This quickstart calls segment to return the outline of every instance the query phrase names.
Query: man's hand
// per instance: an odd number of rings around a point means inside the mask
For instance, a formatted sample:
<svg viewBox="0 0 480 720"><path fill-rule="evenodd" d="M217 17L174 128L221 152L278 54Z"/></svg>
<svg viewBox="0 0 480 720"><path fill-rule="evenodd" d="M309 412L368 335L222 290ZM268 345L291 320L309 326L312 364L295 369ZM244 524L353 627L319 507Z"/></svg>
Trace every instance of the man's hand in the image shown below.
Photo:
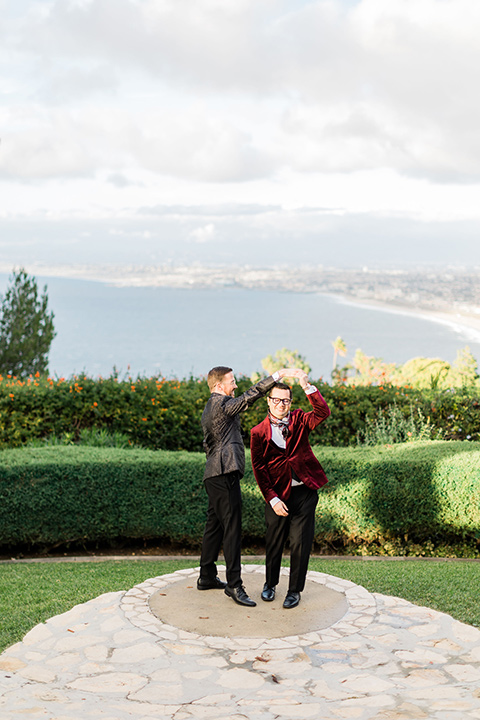
<svg viewBox="0 0 480 720"><path fill-rule="evenodd" d="M303 390L305 390L308 384L308 374L303 370L299 368L284 368L278 371L281 378L288 377L297 378Z"/></svg>
<svg viewBox="0 0 480 720"><path fill-rule="evenodd" d="M298 368L283 368L277 372L281 378L285 377L300 378L307 375L302 369Z"/></svg>
<svg viewBox="0 0 480 720"><path fill-rule="evenodd" d="M308 376L307 373L303 372L303 375L299 377L299 383L303 390L306 390L309 384Z"/></svg>
<svg viewBox="0 0 480 720"><path fill-rule="evenodd" d="M288 516L288 510L287 506L282 502L284 501L279 500L273 507L274 512L278 515L280 516L284 516L284 517Z"/></svg>

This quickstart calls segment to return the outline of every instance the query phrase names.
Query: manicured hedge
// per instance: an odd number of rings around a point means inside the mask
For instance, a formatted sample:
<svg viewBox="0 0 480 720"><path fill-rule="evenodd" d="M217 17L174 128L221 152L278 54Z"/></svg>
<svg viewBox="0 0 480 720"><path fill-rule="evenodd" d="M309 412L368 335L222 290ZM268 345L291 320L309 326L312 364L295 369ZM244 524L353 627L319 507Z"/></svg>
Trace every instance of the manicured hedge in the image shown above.
<svg viewBox="0 0 480 720"><path fill-rule="evenodd" d="M330 481L321 492L317 513L316 542L339 542L353 549L357 546L375 546L384 554L398 554L415 552L415 544L422 545L417 549L420 554L428 554L428 548L465 543L480 550L480 442L437 442L411 443L367 448L323 449L316 454L324 459L323 464Z"/></svg>
<svg viewBox="0 0 480 720"><path fill-rule="evenodd" d="M168 540L194 549L200 546L207 502L202 480L205 456L199 453L109 449L68 446L7 450L0 452L0 546L51 546L56 544L150 538ZM325 469L330 482L321 491L317 510L316 543L322 548L369 551L368 546L381 553L428 553L447 543L466 543L477 549L480 539L480 443L454 442L429 443L410 443L388 447L336 448L316 446L315 450ZM262 541L264 536L263 503L247 458L247 473L242 485L244 504L243 528L246 542Z"/></svg>
<svg viewBox="0 0 480 720"><path fill-rule="evenodd" d="M67 435L76 443L82 430L93 428L127 436L131 444L153 449L202 451L201 413L210 394L204 378L192 378L180 381L157 378L120 379L116 376L95 379L81 376L68 379L30 378L25 381L12 378L0 378L0 448L19 447L31 441ZM418 410L435 427L443 432L445 439L462 439L480 440L480 404L471 390L424 391L392 386L331 386L321 381L315 382L331 407L332 414L312 435L312 441L324 445L347 446L357 444L357 434L365 429L366 419L375 419L381 411L396 406L405 417ZM245 445L249 445L250 429L264 418L267 410L266 400L262 399L241 416ZM310 406L301 388L294 386L294 405L308 410ZM239 392L246 390L251 384L247 377L238 379Z"/></svg>
<svg viewBox="0 0 480 720"><path fill-rule="evenodd" d="M7 450L0 453L0 545L49 545L72 542L107 541L119 538L142 538L163 537L177 541L198 542L204 520L205 502L202 480L202 457L198 454L184 452L152 451L136 449L125 450L68 446Z"/></svg>

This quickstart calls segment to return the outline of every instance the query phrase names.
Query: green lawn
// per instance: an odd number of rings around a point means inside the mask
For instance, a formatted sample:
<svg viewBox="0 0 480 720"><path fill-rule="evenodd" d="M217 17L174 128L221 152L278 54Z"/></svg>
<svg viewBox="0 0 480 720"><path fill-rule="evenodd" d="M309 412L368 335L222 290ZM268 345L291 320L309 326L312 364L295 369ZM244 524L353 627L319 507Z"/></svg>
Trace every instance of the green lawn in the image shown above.
<svg viewBox="0 0 480 720"><path fill-rule="evenodd" d="M127 590L149 578L196 565L198 559L186 558L181 560L111 560L98 562L16 563L0 565L0 651L19 640L35 625L105 592ZM420 605L425 605L450 614L461 621L480 627L480 605L478 601L478 588L480 584L480 561L438 561L370 559L361 560L321 559L313 558L309 568L350 580L374 592L401 597Z"/></svg>
<svg viewBox="0 0 480 720"><path fill-rule="evenodd" d="M363 586L369 591L403 598L420 606L426 606L449 614L462 622L478 627L480 623L480 605L478 601L478 591L480 580L480 561L430 560L389 560L385 559L339 560L323 560L311 559L309 569L331 574L349 580Z"/></svg>

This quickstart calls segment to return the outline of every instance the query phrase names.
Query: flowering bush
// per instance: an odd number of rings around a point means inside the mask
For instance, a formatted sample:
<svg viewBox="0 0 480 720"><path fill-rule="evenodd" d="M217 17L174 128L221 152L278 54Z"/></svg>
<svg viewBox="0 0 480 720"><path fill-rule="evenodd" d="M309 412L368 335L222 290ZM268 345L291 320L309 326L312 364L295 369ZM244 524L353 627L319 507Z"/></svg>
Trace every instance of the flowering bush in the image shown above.
<svg viewBox="0 0 480 720"><path fill-rule="evenodd" d="M202 451L201 414L210 394L204 378L191 378L183 380L166 380L162 378L119 378L115 375L94 379L85 375L62 378L41 377L37 374L24 379L0 375L0 448L13 447L68 437L68 442L85 443L96 434L108 444L106 434L120 438L122 443L154 449ZM365 433L365 429L395 411L397 416L403 415L406 424L413 413L415 417L421 416L432 430L432 437L462 440L480 440L480 406L475 391L466 389L426 390L391 385L367 386L328 385L320 380L316 383L329 405L332 415L311 434L312 442L325 445L347 446L356 444L358 436ZM248 447L251 428L263 420L267 411L267 400L261 399L241 416L243 438ZM312 407L299 385L293 385L293 407L301 407L307 411ZM240 377L238 395L252 384L248 377Z"/></svg>
<svg viewBox="0 0 480 720"><path fill-rule="evenodd" d="M10 377L0 379L0 447L16 447L33 440L69 435L78 442L84 429L106 430L126 436L131 444L153 448L197 450L201 449L202 435L199 419L209 394L206 383L193 379L182 381L155 378L120 379L116 376L94 379L83 375L70 378L29 378L25 381Z"/></svg>

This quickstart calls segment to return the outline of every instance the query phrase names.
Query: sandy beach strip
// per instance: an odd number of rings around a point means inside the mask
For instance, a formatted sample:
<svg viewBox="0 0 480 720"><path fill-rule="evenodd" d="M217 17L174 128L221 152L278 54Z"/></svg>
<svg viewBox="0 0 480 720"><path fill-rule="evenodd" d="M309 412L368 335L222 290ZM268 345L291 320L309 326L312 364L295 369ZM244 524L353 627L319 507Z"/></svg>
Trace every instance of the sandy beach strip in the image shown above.
<svg viewBox="0 0 480 720"><path fill-rule="evenodd" d="M480 342L480 307L472 309L470 312L460 312L454 309L450 312L424 308L422 307L415 308L411 306L394 303L389 303L379 300L367 298L359 298L355 296L330 294L329 292L329 296L344 304L362 307L368 309L397 314L405 315L443 324L462 334L471 334L471 341Z"/></svg>

